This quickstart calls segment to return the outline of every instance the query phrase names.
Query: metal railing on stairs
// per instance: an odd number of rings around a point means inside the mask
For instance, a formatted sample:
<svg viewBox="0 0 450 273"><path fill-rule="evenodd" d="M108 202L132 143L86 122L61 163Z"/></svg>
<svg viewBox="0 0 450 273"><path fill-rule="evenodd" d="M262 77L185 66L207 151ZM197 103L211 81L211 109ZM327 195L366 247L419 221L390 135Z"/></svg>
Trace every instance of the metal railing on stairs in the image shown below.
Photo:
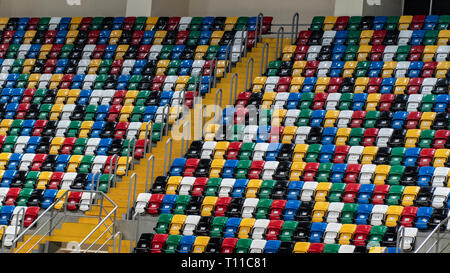
<svg viewBox="0 0 450 273"><path fill-rule="evenodd" d="M450 233L448 225L450 220L450 216L448 216L438 224L428 235L422 242L415 250L414 253L441 253L446 250L450 243L450 239L449 237ZM442 240L447 240L444 245Z"/></svg>

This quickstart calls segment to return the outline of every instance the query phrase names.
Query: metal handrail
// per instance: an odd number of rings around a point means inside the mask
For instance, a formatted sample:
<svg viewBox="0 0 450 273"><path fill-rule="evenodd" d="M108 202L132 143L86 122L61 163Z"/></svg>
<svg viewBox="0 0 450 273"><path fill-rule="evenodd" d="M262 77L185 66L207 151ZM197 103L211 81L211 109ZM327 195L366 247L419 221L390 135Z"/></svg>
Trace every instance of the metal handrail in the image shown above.
<svg viewBox="0 0 450 273"><path fill-rule="evenodd" d="M227 45L225 51L226 49L225 63L225 67L223 75L224 79L225 78L227 73L229 72L228 70L229 66L228 61L229 63L231 52L231 48L232 40L230 40Z"/></svg>
<svg viewBox="0 0 450 273"><path fill-rule="evenodd" d="M435 246L435 245L439 246L439 245L438 241L440 240L439 235L441 226L449 222L450 218L450 216L448 216L437 225L429 234L424 240L419 247L418 246L414 252L414 253L418 253L424 246L428 241L430 241L433 235L436 234L437 240L426 252L427 254L431 249L431 248Z"/></svg>
<svg viewBox="0 0 450 273"><path fill-rule="evenodd" d="M249 90L251 86L251 80L253 79L253 75L254 61L253 57L250 57L247 62L246 72L245 87L245 91L247 91ZM250 82L249 79L249 67L250 69ZM251 63L251 67L250 65ZM248 84L249 82L250 84Z"/></svg>
<svg viewBox="0 0 450 273"><path fill-rule="evenodd" d="M110 162L108 177L108 185L109 183L108 189L108 193L109 191L110 186L111 188L111 184L114 184L115 187L115 180L117 172L118 161L119 157L117 154L114 154L111 159ZM112 169L113 171L112 167L113 161L114 163L114 174L115 175L111 176ZM111 183L112 182L114 183Z"/></svg>
<svg viewBox="0 0 450 273"><path fill-rule="evenodd" d="M291 35L291 44L294 44L295 40L295 33L298 33L299 25L299 14L297 11L293 16L292 20ZM294 29L294 25L295 27L295 32Z"/></svg>
<svg viewBox="0 0 450 273"><path fill-rule="evenodd" d="M405 228L404 226L400 226L400 227L397 234L396 243L396 253L401 253L404 248L404 242ZM401 244L401 248L400 245L400 240L403 239Z"/></svg>
<svg viewBox="0 0 450 273"><path fill-rule="evenodd" d="M129 219L129 215L130 205L131 195L132 185L135 185L132 187L134 188L133 195L133 205L135 202L136 189L137 181L137 174L135 173L133 173L130 178L129 182L129 186L127 203L127 207L126 218L124 219L128 220ZM134 184L132 182L134 178Z"/></svg>
<svg viewBox="0 0 450 273"><path fill-rule="evenodd" d="M257 17L256 28L257 34L256 32L257 36L257 42L260 42L261 40L262 32L263 20L264 16L263 13L259 13Z"/></svg>
<svg viewBox="0 0 450 273"><path fill-rule="evenodd" d="M121 232L119 230L114 236L113 238L114 242L114 251L115 253L119 253L121 252L122 238L123 236ZM117 250L116 252L116 241L118 236L119 238L118 252Z"/></svg>
<svg viewBox="0 0 450 273"><path fill-rule="evenodd" d="M154 175L155 159L156 158L152 155L151 154L147 161L146 182L145 180L145 192L149 191L148 190L149 171L150 167L150 162L152 162L152 171L151 176L150 183L152 183ZM150 185L150 189L151 187L153 185Z"/></svg>
<svg viewBox="0 0 450 273"><path fill-rule="evenodd" d="M173 143L172 138L169 137L166 142L165 145L164 161L163 165L164 163L163 175L166 175L166 171L167 167L166 166L171 164L172 154ZM167 155L168 149L167 149L169 142L170 144L170 150L169 157L169 161L167 161Z"/></svg>
<svg viewBox="0 0 450 273"><path fill-rule="evenodd" d="M233 105L233 100L232 102L233 95L232 97L233 91L233 83L234 85L234 101L235 101L237 96L238 80L238 74L236 73L234 73L231 78L230 89L229 105Z"/></svg>
<svg viewBox="0 0 450 273"><path fill-rule="evenodd" d="M191 133L190 121L186 121L183 125L183 130L181 142L180 157L183 157L188 148L189 142L190 137ZM188 126L188 130L185 134L185 127Z"/></svg>
<svg viewBox="0 0 450 273"><path fill-rule="evenodd" d="M268 61L269 49L269 45L266 41L263 45L261 57L260 74L261 77L265 72L268 66ZM264 70L263 68L264 66Z"/></svg>
<svg viewBox="0 0 450 273"><path fill-rule="evenodd" d="M216 70L217 62L217 58L215 57L211 60L210 67L208 91L209 92L211 91L211 87L212 89L214 84L215 86ZM213 68L214 65L214 69ZM214 72L212 71L214 70ZM213 77L214 75L214 79ZM213 86L212 84L213 82Z"/></svg>
<svg viewBox="0 0 450 273"><path fill-rule="evenodd" d="M282 55L283 46L284 36L284 27L280 27L277 32L276 45L276 59L278 60ZM280 40L280 35L281 37L281 43ZM280 44L280 48L279 46Z"/></svg>
<svg viewBox="0 0 450 273"><path fill-rule="evenodd" d="M131 166L129 165L132 165L134 160L134 153L136 141L135 137L134 136L130 138L129 137L129 141L127 147L127 154L126 158L127 160L127 164L125 172L125 175L128 176L128 171ZM133 154L130 163L130 149L133 148ZM131 144L132 142L133 144L133 145Z"/></svg>
<svg viewBox="0 0 450 273"><path fill-rule="evenodd" d="M148 130L151 123L151 128L153 127L153 123L152 121L148 121L146 125L145 135L144 146L144 152L143 156L146 157L147 152L148 140ZM151 141L150 142L151 144Z"/></svg>
<svg viewBox="0 0 450 273"><path fill-rule="evenodd" d="M215 96L214 110L215 114L215 122L217 122L219 121L219 117L218 110L221 110L216 108L220 107L219 108L222 106L222 102L223 92L221 88L220 88L218 89L217 90ZM219 105L218 102L218 96L220 93L219 100Z"/></svg>
<svg viewBox="0 0 450 273"><path fill-rule="evenodd" d="M19 228L19 232L24 226L25 212L26 207L21 207L17 213L17 216L15 220L14 231L14 240L17 236L18 230ZM13 240L13 245L12 243L11 249L14 249L17 243L17 241ZM19 223L19 220L21 217L21 221ZM31 224L30 226L32 226Z"/></svg>

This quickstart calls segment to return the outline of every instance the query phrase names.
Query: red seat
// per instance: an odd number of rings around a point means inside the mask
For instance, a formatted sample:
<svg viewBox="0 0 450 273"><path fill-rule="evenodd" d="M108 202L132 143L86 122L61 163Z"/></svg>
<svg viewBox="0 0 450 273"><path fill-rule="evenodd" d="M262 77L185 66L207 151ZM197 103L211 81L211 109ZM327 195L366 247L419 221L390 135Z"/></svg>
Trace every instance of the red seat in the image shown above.
<svg viewBox="0 0 450 273"><path fill-rule="evenodd" d="M303 181L315 181L315 177L320 165L320 163L316 162L307 162L305 166L303 172Z"/></svg>
<svg viewBox="0 0 450 273"><path fill-rule="evenodd" d="M194 158L190 158L186 160L185 168L183 174L183 176L187 176L192 177L200 161L200 159Z"/></svg>
<svg viewBox="0 0 450 273"><path fill-rule="evenodd" d="M409 57L409 61L419 61L421 60L424 49L424 45L415 45L411 46Z"/></svg>
<svg viewBox="0 0 450 273"><path fill-rule="evenodd" d="M50 182L46 185L47 189L59 189L63 178L65 173L63 172L53 172L51 178L50 177Z"/></svg>
<svg viewBox="0 0 450 273"><path fill-rule="evenodd" d="M96 45L92 54L92 58L95 59L102 59L102 57L106 49L106 45Z"/></svg>
<svg viewBox="0 0 450 273"><path fill-rule="evenodd" d="M419 167L427 166L431 166L431 164L433 160L435 152L435 149L433 148L422 148L419 155Z"/></svg>
<svg viewBox="0 0 450 273"><path fill-rule="evenodd" d="M361 164L348 164L346 171L346 174L344 180L345 183L357 183L358 178L362 167Z"/></svg>
<svg viewBox="0 0 450 273"><path fill-rule="evenodd" d="M219 197L216 202L215 207L214 216L220 216L224 217L229 205L230 205L231 201L231 197Z"/></svg>
<svg viewBox="0 0 450 273"><path fill-rule="evenodd" d="M180 21L181 17L170 17L168 23L167 27L167 31L175 31L177 29L179 21Z"/></svg>
<svg viewBox="0 0 450 273"><path fill-rule="evenodd" d="M312 32L311 30L306 30L304 31L300 31L300 32L297 39L297 45L307 45L307 44Z"/></svg>
<svg viewBox="0 0 450 273"><path fill-rule="evenodd" d="M413 227L413 223L415 219L418 209L418 207L410 206L406 207L405 206L402 212L400 220L400 224L405 227Z"/></svg>
<svg viewBox="0 0 450 273"><path fill-rule="evenodd" d="M338 92L343 81L343 78L341 77L331 77L328 85L327 92L330 93L334 93Z"/></svg>
<svg viewBox="0 0 450 273"><path fill-rule="evenodd" d="M380 87L383 80L383 78L379 77L372 77L374 78L369 78L369 81L366 88L368 94L369 93L377 93Z"/></svg>
<svg viewBox="0 0 450 273"><path fill-rule="evenodd" d="M4 205L8 205L13 206L15 205L15 201L16 201L21 191L21 188L10 188L6 196L4 201Z"/></svg>
<svg viewBox="0 0 450 273"><path fill-rule="evenodd" d="M409 27L410 30L418 30L422 29L422 27L426 18L426 16L424 15L414 15L410 24Z"/></svg>
<svg viewBox="0 0 450 273"><path fill-rule="evenodd" d="M374 46L377 45L382 45L386 34L386 30L375 30L372 36L371 44Z"/></svg>
<svg viewBox="0 0 450 273"><path fill-rule="evenodd" d="M305 44L306 45L298 45L294 53L295 54L294 59L295 61L300 60L304 60L309 49L309 46Z"/></svg>
<svg viewBox="0 0 450 273"><path fill-rule="evenodd" d="M192 187L192 190L190 194L193 196L203 196L203 191L208 182L208 178L204 177L197 177ZM217 202L216 203L217 205Z"/></svg>
<svg viewBox="0 0 450 273"><path fill-rule="evenodd" d="M329 93L316 93L314 97L313 102L312 109L315 110L323 110L328 94Z"/></svg>
<svg viewBox="0 0 450 273"><path fill-rule="evenodd" d="M87 44L96 44L97 40L100 35L100 30L91 30L88 35L88 39Z"/></svg>
<svg viewBox="0 0 450 273"><path fill-rule="evenodd" d="M266 231L266 240L277 240L278 238L278 236L284 223L284 221L282 220L271 220L268 225Z"/></svg>
<svg viewBox="0 0 450 273"><path fill-rule="evenodd" d="M114 172L115 164L117 163L118 159L118 157L110 156L108 156L107 160L106 160L104 169L103 173L108 174L112 173Z"/></svg>
<svg viewBox="0 0 450 273"><path fill-rule="evenodd" d="M67 137L69 138L65 138L65 139L62 146L61 150L61 154L71 154L72 149L76 142L77 138L75 137Z"/></svg>
<svg viewBox="0 0 450 273"><path fill-rule="evenodd" d="M292 78L288 76L282 76L284 77L280 77L278 83L277 88L277 92L287 92L289 88L290 84L292 80Z"/></svg>
<svg viewBox="0 0 450 273"><path fill-rule="evenodd" d="M265 161L261 160L255 160L257 161L253 161L250 167L249 174L249 179L259 179L262 171L264 167L265 163Z"/></svg>
<svg viewBox="0 0 450 273"><path fill-rule="evenodd" d="M287 200L274 200L271 205L270 210L269 219L272 220L280 220L281 216L282 215L287 202Z"/></svg>
<svg viewBox="0 0 450 273"><path fill-rule="evenodd" d="M434 139L433 147L436 149L443 149L445 148L445 144L448 138L449 140L450 136L450 130L437 130L435 134Z"/></svg>
<svg viewBox="0 0 450 273"><path fill-rule="evenodd" d="M367 128L364 133L363 140L363 146L375 146L374 143L378 135L379 129L380 128Z"/></svg>
<svg viewBox="0 0 450 273"><path fill-rule="evenodd" d="M122 108L122 105L118 104L114 105L112 105L109 109L108 114L106 120L109 122L115 122L117 119L119 115Z"/></svg>
<svg viewBox="0 0 450 273"><path fill-rule="evenodd" d="M325 245L324 243L311 243L308 249L307 253L322 253L324 249Z"/></svg>
<svg viewBox="0 0 450 273"><path fill-rule="evenodd" d="M162 253L162 250L165 246L168 236L168 234L155 234L152 241L151 245L151 249L150 252L153 253Z"/></svg>
<svg viewBox="0 0 450 273"><path fill-rule="evenodd" d="M39 213L40 207L35 206L31 206L26 209L24 220L24 227L29 227L37 217Z"/></svg>
<svg viewBox="0 0 450 273"><path fill-rule="evenodd" d="M66 208L71 211L77 210L79 207L80 201L81 203L82 192L77 192L71 191L73 192L70 192L68 197L67 204Z"/></svg>
<svg viewBox="0 0 450 273"><path fill-rule="evenodd" d="M416 129L419 123L422 113L423 112L409 112L406 119L405 128L408 129Z"/></svg>
<svg viewBox="0 0 450 273"><path fill-rule="evenodd" d="M376 185L374 191L372 199L372 203L375 204L384 204L385 202L385 198L390 189L390 185Z"/></svg>
<svg viewBox="0 0 450 273"><path fill-rule="evenodd" d="M31 167L31 171L40 171L40 169L43 163L46 159L48 155L46 154L36 154L36 156L35 156Z"/></svg>
<svg viewBox="0 0 450 273"><path fill-rule="evenodd" d="M242 142L234 142L230 143L227 150L226 159L228 160L233 159L237 159L237 155L238 155L240 150L242 146Z"/></svg>
<svg viewBox="0 0 450 273"><path fill-rule="evenodd" d="M352 115L352 117L350 125L351 128L357 128L361 127L362 124L367 112L365 111L354 111Z"/></svg>
<svg viewBox="0 0 450 273"><path fill-rule="evenodd" d="M360 188L361 184L355 183L351 183L346 186L344 191L343 200L344 203L354 203L356 202L356 198Z"/></svg>
<svg viewBox="0 0 450 273"><path fill-rule="evenodd" d="M276 142L276 143L280 142L280 137L284 129L284 126L272 126L269 135L269 142L271 143Z"/></svg>
<svg viewBox="0 0 450 273"><path fill-rule="evenodd" d="M391 104L395 97L395 95L391 93L387 93L381 95L378 107L379 112L380 111L390 111Z"/></svg>
<svg viewBox="0 0 450 273"><path fill-rule="evenodd" d="M221 253L233 253L237 243L238 239L239 238L224 238L222 244Z"/></svg>
<svg viewBox="0 0 450 273"><path fill-rule="evenodd" d="M353 244L356 246L365 246L366 244L366 240L369 235L370 231L372 227L371 225L358 225L356 228L354 235Z"/></svg>
<svg viewBox="0 0 450 273"><path fill-rule="evenodd" d="M122 104L123 101L127 93L127 90L117 90L114 95L112 100L112 104L114 105L118 105Z"/></svg>
<svg viewBox="0 0 450 273"><path fill-rule="evenodd" d="M114 135L114 138L117 139L121 139L125 138L128 126L129 126L130 122L118 122L115 129L116 131Z"/></svg>
<svg viewBox="0 0 450 273"><path fill-rule="evenodd" d="M350 146L346 145L338 145L340 146L336 146L335 152L334 154L333 163L345 163L346 161L347 155L350 149Z"/></svg>
<svg viewBox="0 0 450 273"><path fill-rule="evenodd" d="M132 30L136 20L136 17L130 16L131 17L127 17L124 19L124 23L122 25L122 30L126 30L127 31Z"/></svg>
<svg viewBox="0 0 450 273"><path fill-rule="evenodd" d="M16 112L15 119L24 119L24 118L30 107L30 103L20 103L18 107Z"/></svg>
<svg viewBox="0 0 450 273"><path fill-rule="evenodd" d="M350 17L348 16L339 16L336 20L335 24L334 25L334 30L338 31L343 30L345 30L347 27L348 22Z"/></svg>
<svg viewBox="0 0 450 273"><path fill-rule="evenodd" d="M383 54L385 50L385 45L373 45L370 54L370 61L374 62L375 61L381 61L383 56Z"/></svg>
<svg viewBox="0 0 450 273"><path fill-rule="evenodd" d="M163 194L152 194L152 195L148 203L147 212L148 214L155 215L159 213L159 209L163 200L165 195Z"/></svg>
<svg viewBox="0 0 450 273"><path fill-rule="evenodd" d="M236 107L237 105L246 106L247 104L247 102L250 97L252 93L253 92L247 92L246 91L239 93L239 94L236 101Z"/></svg>
<svg viewBox="0 0 450 273"><path fill-rule="evenodd" d="M422 69L422 77L426 78L433 77L434 77L436 68L437 66L437 62L425 62Z"/></svg>

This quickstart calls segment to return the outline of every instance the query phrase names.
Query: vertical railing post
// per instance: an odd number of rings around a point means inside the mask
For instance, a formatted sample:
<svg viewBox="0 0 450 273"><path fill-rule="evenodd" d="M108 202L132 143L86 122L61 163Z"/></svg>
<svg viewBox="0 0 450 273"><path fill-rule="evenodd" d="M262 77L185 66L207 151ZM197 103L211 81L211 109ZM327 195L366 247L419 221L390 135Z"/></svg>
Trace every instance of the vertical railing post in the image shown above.
<svg viewBox="0 0 450 273"><path fill-rule="evenodd" d="M292 20L291 33L291 44L294 44L295 38L295 37L298 33L299 23L299 14L297 11L293 16ZM294 30L295 28L295 32Z"/></svg>
<svg viewBox="0 0 450 273"><path fill-rule="evenodd" d="M148 137L149 128L150 124L152 129L153 125L153 122L152 121L148 121L146 125L145 135L144 146L144 155L143 155L145 159L147 153ZM151 135L150 136L151 138Z"/></svg>
<svg viewBox="0 0 450 273"><path fill-rule="evenodd" d="M131 190L133 183L133 178L134 180L134 190L136 190L137 178L137 174L135 173L134 172L130 178L129 183L128 198L127 205L126 220L129 220L129 216L131 195ZM135 195L135 192L134 193ZM134 197L133 198L134 200Z"/></svg>
<svg viewBox="0 0 450 273"><path fill-rule="evenodd" d="M276 59L278 60L282 55L283 46L284 38L284 27L280 27L277 32L276 45ZM281 40L280 38L281 36Z"/></svg>
<svg viewBox="0 0 450 273"><path fill-rule="evenodd" d="M149 170L150 172L150 162L152 162L152 168L151 166L152 171L151 176L151 180L150 178L151 183L152 183L154 175L155 159L153 155L150 155L150 156L147 161L146 179L145 184L145 192L149 191L148 190Z"/></svg>
<svg viewBox="0 0 450 273"><path fill-rule="evenodd" d="M235 101L237 96L238 78L238 74L236 73L235 72L232 76L230 86L230 90L229 105L233 105L233 100L232 102L233 96L232 97L233 92L233 83L234 85L234 101Z"/></svg>
<svg viewBox="0 0 450 273"><path fill-rule="evenodd" d="M260 72L260 76L262 76L265 72L268 66L268 61L269 49L269 45L267 42L263 44L262 54L261 57Z"/></svg>
<svg viewBox="0 0 450 273"><path fill-rule="evenodd" d="M166 175L167 166L168 164L170 168L170 166L172 157L172 149L173 143L172 138L169 137L166 142L165 146L164 163L163 175ZM167 160L167 152L169 151L169 160ZM170 142L170 150L167 149Z"/></svg>
<svg viewBox="0 0 450 273"><path fill-rule="evenodd" d="M245 91L246 91L250 90L251 84L252 78L253 80L253 75L254 61L253 57L250 57L247 62L246 72L245 87ZM251 63L251 67L250 65ZM249 73L250 70L250 74ZM250 79L249 78L250 75Z"/></svg>

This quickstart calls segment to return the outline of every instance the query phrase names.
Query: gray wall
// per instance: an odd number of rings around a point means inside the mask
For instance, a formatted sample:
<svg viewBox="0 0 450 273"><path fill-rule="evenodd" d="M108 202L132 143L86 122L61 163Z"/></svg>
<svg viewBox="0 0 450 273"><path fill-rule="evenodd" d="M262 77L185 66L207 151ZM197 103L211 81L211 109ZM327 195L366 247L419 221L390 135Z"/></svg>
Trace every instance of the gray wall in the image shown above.
<svg viewBox="0 0 450 273"><path fill-rule="evenodd" d="M127 0L81 0L81 5L69 6L65 0L0 0L0 16L5 17L37 17L50 16L61 17L70 16L74 17L83 16L125 16L126 12Z"/></svg>
<svg viewBox="0 0 450 273"><path fill-rule="evenodd" d="M189 13L189 4L190 0L152 0L151 15L152 16L181 16L179 17L187 16L191 16Z"/></svg>
<svg viewBox="0 0 450 273"><path fill-rule="evenodd" d="M398 16L402 14L403 0L380 0L381 4L382 5L374 5L372 6L368 5L366 1L364 1L363 10L363 15L366 16Z"/></svg>

